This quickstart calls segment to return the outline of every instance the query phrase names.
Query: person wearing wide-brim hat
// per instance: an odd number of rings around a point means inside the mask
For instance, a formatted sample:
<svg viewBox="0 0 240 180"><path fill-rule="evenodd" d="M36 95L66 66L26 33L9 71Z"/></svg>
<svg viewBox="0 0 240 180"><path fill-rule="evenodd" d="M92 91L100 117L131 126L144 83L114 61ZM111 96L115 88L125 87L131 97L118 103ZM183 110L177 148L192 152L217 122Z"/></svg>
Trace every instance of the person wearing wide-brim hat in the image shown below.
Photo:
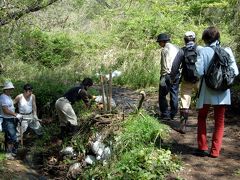
<svg viewBox="0 0 240 180"><path fill-rule="evenodd" d="M5 134L6 149L7 153L6 155L8 159L13 159L17 152L17 149L18 145L16 131L17 123L17 119L21 119L21 115L15 113L15 109L13 101L11 97L11 95L14 89L14 87L11 81L7 81L4 83L3 90L3 94L1 94L0 99L0 108L3 119L2 127Z"/></svg>
<svg viewBox="0 0 240 180"><path fill-rule="evenodd" d="M173 83L170 82L170 74L172 66L173 61L179 50L179 48L170 42L170 37L167 33L162 33L157 36L157 38L156 42L159 43L160 47L162 48L161 55L161 65L159 89L159 103L160 115L160 119L165 120L169 120L174 118L177 113L178 109L178 97L179 81L177 81ZM166 96L170 93L170 102L168 103ZM168 108L170 104L170 111Z"/></svg>

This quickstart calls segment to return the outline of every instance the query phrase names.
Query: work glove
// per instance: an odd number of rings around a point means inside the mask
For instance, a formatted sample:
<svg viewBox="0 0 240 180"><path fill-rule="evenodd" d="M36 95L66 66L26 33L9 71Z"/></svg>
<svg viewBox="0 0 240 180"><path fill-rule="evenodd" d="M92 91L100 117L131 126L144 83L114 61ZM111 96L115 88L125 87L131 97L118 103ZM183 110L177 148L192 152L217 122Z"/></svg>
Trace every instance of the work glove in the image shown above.
<svg viewBox="0 0 240 180"><path fill-rule="evenodd" d="M23 116L21 114L17 114L16 117L18 120L22 120Z"/></svg>
<svg viewBox="0 0 240 180"><path fill-rule="evenodd" d="M160 82L160 86L167 86L166 83L166 79L164 75L162 78L161 76Z"/></svg>

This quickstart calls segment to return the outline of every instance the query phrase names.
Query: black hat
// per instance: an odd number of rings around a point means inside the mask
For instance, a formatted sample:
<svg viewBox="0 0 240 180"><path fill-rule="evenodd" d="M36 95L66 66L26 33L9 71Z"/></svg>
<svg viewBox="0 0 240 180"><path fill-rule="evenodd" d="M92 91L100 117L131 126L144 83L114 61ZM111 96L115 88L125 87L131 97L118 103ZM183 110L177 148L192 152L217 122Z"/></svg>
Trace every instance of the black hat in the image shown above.
<svg viewBox="0 0 240 180"><path fill-rule="evenodd" d="M33 88L31 84L25 84L23 87L23 88L25 91L32 90L33 90Z"/></svg>
<svg viewBox="0 0 240 180"><path fill-rule="evenodd" d="M169 41L170 39L171 38L167 35L168 34L163 33L159 34L157 38L157 42L164 41Z"/></svg>

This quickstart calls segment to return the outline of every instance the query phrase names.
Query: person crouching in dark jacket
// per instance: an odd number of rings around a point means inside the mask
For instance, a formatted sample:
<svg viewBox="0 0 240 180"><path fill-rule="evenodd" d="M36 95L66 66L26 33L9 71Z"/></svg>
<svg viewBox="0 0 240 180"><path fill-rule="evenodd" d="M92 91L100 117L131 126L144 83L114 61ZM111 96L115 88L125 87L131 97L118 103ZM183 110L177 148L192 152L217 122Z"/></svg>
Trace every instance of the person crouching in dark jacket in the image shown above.
<svg viewBox="0 0 240 180"><path fill-rule="evenodd" d="M72 132L76 129L78 128L77 117L72 107L73 104L77 101L78 101L82 100L88 108L89 106L90 108L90 99L93 97L87 93L87 89L93 85L93 80L90 78L85 78L81 83L79 86L73 87L70 89L61 97L56 101L55 106L59 120L60 124L61 132L61 137L63 140L63 137Z"/></svg>

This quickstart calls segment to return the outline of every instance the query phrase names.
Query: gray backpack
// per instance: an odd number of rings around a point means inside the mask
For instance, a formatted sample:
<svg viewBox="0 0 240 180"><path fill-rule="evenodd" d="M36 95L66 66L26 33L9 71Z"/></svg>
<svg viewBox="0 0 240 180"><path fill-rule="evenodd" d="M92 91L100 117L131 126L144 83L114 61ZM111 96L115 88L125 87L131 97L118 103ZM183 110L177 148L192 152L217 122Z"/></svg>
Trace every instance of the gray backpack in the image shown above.
<svg viewBox="0 0 240 180"><path fill-rule="evenodd" d="M208 67L207 71L204 76L207 87L217 91L224 91L230 88L233 84L235 76L234 69L230 66L231 64L231 60L230 56L223 48L219 47L215 47L214 49L213 47L214 53L213 57L211 60Z"/></svg>

